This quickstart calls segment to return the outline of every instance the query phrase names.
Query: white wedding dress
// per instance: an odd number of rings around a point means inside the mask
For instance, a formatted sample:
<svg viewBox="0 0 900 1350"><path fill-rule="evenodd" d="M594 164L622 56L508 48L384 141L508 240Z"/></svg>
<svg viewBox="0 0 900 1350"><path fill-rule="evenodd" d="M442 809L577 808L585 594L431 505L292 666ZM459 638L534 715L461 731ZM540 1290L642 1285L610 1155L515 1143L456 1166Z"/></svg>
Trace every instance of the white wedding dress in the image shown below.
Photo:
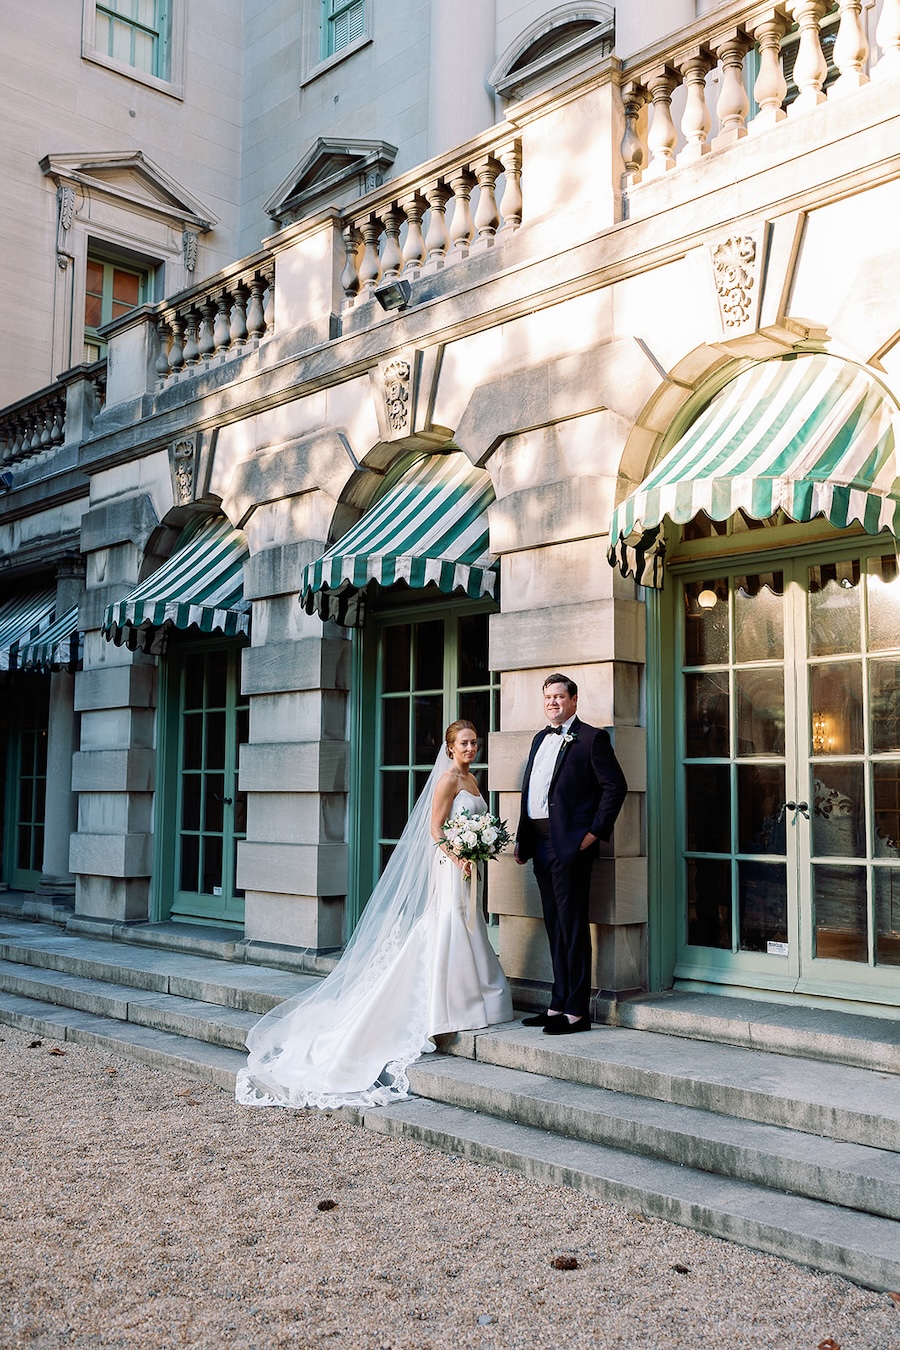
<svg viewBox="0 0 900 1350"><path fill-rule="evenodd" d="M481 905L482 869L478 869L477 885L467 881L455 864L422 835L423 822L429 819L434 772L411 819L417 852L389 865L351 942L335 970L318 986L273 1009L248 1034L249 1063L237 1076L236 1097L239 1104L296 1108L382 1105L409 1097L408 1066L422 1054L435 1049L432 1037L449 1032L479 1028L513 1019L509 986L488 938ZM455 797L451 812L488 810L481 797L462 790ZM446 760L435 768L445 772Z"/></svg>

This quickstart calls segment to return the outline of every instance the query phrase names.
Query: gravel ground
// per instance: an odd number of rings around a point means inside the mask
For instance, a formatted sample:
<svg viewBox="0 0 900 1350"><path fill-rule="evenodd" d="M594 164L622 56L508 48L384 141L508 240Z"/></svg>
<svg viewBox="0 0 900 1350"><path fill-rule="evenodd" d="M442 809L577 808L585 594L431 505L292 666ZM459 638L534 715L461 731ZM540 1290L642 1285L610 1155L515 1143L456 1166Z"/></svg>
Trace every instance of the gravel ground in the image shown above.
<svg viewBox="0 0 900 1350"><path fill-rule="evenodd" d="M885 1295L607 1204L363 1130L327 1114L240 1109L223 1091L71 1043L58 1043L0 1026L4 1126L0 1178L0 1341L1 1350L195 1347L199 1350L344 1347L360 1350L508 1350L565 1347L720 1350L725 1347L776 1347L783 1350L894 1350L900 1345L900 1306ZM554 1268L556 1258L575 1258L575 1269Z"/></svg>

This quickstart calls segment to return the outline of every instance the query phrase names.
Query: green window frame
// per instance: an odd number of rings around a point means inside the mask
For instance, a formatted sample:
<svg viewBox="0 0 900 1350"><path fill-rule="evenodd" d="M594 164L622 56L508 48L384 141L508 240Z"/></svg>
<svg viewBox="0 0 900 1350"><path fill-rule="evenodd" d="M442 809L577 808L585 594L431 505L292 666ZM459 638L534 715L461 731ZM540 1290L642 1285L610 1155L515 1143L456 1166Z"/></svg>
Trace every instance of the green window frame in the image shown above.
<svg viewBox="0 0 900 1350"><path fill-rule="evenodd" d="M323 0L323 58L335 55L366 34L366 13L365 0Z"/></svg>
<svg viewBox="0 0 900 1350"><path fill-rule="evenodd" d="M105 324L135 309L148 298L150 271L107 256L89 252L86 264L84 322L84 361L89 363L105 356L107 346L97 331Z"/></svg>
<svg viewBox="0 0 900 1350"><path fill-rule="evenodd" d="M122 64L160 79L168 79L169 53L170 12L169 0L96 0L95 19L95 46L101 53Z"/></svg>

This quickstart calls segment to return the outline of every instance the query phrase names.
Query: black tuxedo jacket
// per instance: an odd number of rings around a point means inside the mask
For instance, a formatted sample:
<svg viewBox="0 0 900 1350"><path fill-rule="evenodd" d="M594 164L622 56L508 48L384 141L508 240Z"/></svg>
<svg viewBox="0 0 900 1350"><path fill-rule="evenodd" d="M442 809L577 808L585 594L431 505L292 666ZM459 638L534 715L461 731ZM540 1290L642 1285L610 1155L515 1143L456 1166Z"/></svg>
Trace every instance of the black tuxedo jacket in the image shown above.
<svg viewBox="0 0 900 1350"><path fill-rule="evenodd" d="M583 723L576 716L568 732L574 739L563 745L558 755L548 797L550 834L554 852L561 863L570 864L578 853L585 834L592 833L602 840L608 840L627 793L627 784L606 731ZM525 862L533 856L535 835L527 810L529 781L536 752L546 733L543 729L533 740L523 779L520 817L516 845L519 858Z"/></svg>

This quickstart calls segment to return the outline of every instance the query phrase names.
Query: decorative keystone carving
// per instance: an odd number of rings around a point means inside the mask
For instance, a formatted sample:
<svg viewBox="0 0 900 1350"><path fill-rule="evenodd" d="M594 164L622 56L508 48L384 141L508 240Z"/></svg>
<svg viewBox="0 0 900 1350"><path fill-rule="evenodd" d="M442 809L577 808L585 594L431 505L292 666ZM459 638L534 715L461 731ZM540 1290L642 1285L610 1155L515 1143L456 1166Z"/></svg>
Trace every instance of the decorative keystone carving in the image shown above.
<svg viewBox="0 0 900 1350"><path fill-rule="evenodd" d="M187 505L194 500L194 488L196 449L195 437L191 436L178 439L169 446L170 467L172 478L173 494L176 505Z"/></svg>
<svg viewBox="0 0 900 1350"><path fill-rule="evenodd" d="M406 359L397 359L392 361L385 367L383 376L385 407L391 430L397 434L408 430L410 414L411 384L411 365Z"/></svg>
<svg viewBox="0 0 900 1350"><path fill-rule="evenodd" d="M725 337L736 336L738 332L755 323L760 297L760 242L752 235L731 236L710 248L714 281L719 304L720 319Z"/></svg>

